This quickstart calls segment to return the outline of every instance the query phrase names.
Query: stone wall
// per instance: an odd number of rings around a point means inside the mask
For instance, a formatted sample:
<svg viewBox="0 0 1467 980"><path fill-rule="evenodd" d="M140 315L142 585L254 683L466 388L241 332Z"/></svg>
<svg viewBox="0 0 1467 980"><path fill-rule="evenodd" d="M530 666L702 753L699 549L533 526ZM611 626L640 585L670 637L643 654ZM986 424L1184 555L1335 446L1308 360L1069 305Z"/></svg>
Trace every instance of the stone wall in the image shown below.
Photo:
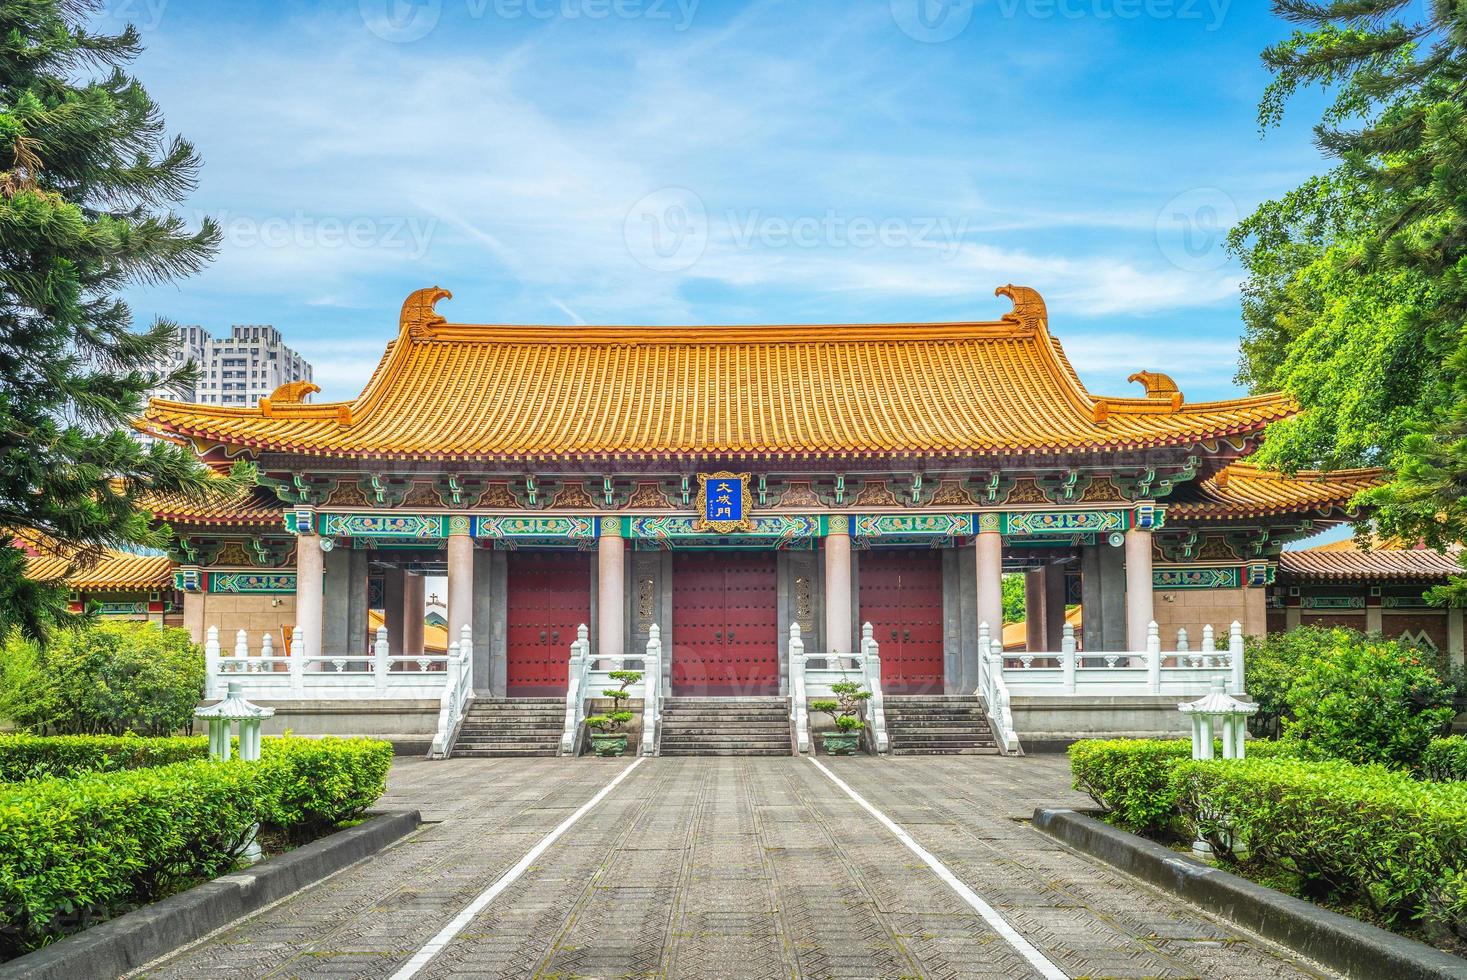
<svg viewBox="0 0 1467 980"><path fill-rule="evenodd" d="M1192 589L1156 590L1154 594L1154 617L1160 628L1164 649L1171 649L1178 629L1185 628L1192 644L1200 644L1203 626L1213 625L1218 646L1225 646L1231 622L1237 621L1242 624L1245 635L1263 635L1267 628L1264 590L1260 588L1223 588L1219 589Z"/></svg>
<svg viewBox="0 0 1467 980"><path fill-rule="evenodd" d="M251 649L257 651L262 633L269 632L278 650L283 633L288 634L295 624L295 594L271 595L236 595L189 593L184 595L184 612L183 623L197 642L204 642L209 626L218 626L220 633L220 643L226 653L232 650L237 630L244 629L249 633Z"/></svg>

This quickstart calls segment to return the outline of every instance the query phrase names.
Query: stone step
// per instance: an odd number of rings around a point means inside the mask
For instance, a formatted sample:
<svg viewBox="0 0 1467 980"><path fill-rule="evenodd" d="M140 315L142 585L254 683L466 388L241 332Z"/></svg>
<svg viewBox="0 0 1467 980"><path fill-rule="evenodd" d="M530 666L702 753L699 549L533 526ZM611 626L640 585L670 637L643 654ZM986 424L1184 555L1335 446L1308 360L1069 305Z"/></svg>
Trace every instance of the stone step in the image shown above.
<svg viewBox="0 0 1467 980"><path fill-rule="evenodd" d="M724 749L671 748L661 750L660 755L668 757L789 757L793 754L788 749L780 750L764 750L748 749L744 750Z"/></svg>
<svg viewBox="0 0 1467 980"><path fill-rule="evenodd" d="M669 733L663 731L662 744L720 744L731 743L772 744L776 743L787 744L791 741L787 733L759 734L752 735L744 733L725 733L703 734Z"/></svg>
<svg viewBox="0 0 1467 980"><path fill-rule="evenodd" d="M889 753L895 756L921 756L944 755L972 756L985 755L998 755L999 753L996 747L987 747L933 748L926 747L920 748L900 748L893 746Z"/></svg>

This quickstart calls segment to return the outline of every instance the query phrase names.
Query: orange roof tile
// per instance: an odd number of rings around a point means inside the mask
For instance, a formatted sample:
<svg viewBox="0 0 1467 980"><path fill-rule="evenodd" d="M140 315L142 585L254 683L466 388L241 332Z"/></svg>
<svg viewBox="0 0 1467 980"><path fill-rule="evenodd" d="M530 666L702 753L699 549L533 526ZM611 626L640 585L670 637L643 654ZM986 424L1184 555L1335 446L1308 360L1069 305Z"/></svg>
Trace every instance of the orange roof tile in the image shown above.
<svg viewBox="0 0 1467 980"><path fill-rule="evenodd" d="M1424 548L1401 549L1390 548L1362 551L1351 542L1339 542L1312 549L1282 552L1279 557L1278 573L1280 580L1300 582L1353 581L1384 582L1436 582L1467 573L1455 555Z"/></svg>
<svg viewBox="0 0 1467 980"><path fill-rule="evenodd" d="M174 562L167 556L138 555L109 549L99 562L84 568L72 569L72 559L54 554L35 554L27 557L26 570L27 577L41 581L65 580L67 586L75 590L94 591L128 591L172 589Z"/></svg>
<svg viewBox="0 0 1467 980"><path fill-rule="evenodd" d="M143 502L158 521L183 525L281 525L285 506L269 490L259 487L250 487L233 496L203 501L177 496L155 496Z"/></svg>
<svg viewBox="0 0 1467 980"><path fill-rule="evenodd" d="M448 632L446 627L429 622L425 622L423 634L423 652L442 655L447 652L448 644ZM374 634L377 629L385 625L384 612L377 610L368 610L368 624L369 632Z"/></svg>
<svg viewBox="0 0 1467 980"><path fill-rule="evenodd" d="M1341 470L1328 473L1305 471L1292 476L1263 470L1245 463L1233 463L1212 477L1182 491L1194 499L1179 499L1168 504L1167 512L1170 519L1229 518L1257 517L1283 513L1315 511L1321 512L1342 511L1356 494L1384 483L1384 471L1376 469Z"/></svg>
<svg viewBox="0 0 1467 980"><path fill-rule="evenodd" d="M486 458L695 453L752 455L949 454L1092 450L1184 444L1256 431L1296 410L1287 398L1275 395L1184 405L1180 394L1146 379L1147 398L1104 398L1087 393L1048 328L1044 302L1031 288L1000 288L1016 305L1001 321L988 323L734 327L579 327L450 325L432 307L449 293L437 288L415 292L404 304L399 331L360 396L349 402L305 404L303 391L279 392L256 408L229 408L153 400L139 425L154 434L261 450L370 458Z"/></svg>

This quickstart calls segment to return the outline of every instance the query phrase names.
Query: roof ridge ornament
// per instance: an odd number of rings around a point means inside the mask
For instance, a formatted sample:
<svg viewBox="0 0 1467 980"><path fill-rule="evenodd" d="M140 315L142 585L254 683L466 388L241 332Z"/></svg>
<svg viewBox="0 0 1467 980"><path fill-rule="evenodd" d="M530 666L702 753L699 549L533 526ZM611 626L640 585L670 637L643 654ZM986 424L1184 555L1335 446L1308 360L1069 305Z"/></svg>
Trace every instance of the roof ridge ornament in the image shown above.
<svg viewBox="0 0 1467 980"><path fill-rule="evenodd" d="M1130 375L1127 380L1132 383L1140 382L1144 387L1148 399L1169 401L1172 412L1180 409L1183 401L1183 395L1178 386L1169 375L1142 370Z"/></svg>
<svg viewBox="0 0 1467 980"><path fill-rule="evenodd" d="M1008 297L1013 302L1013 309L1002 316L1002 322L1016 325L1027 332L1047 332L1047 308L1044 300L1038 291L1030 287L1010 284L995 288L995 295Z"/></svg>
<svg viewBox="0 0 1467 980"><path fill-rule="evenodd" d="M412 292L403 303L400 315L400 332L404 332L413 340L418 341L431 339L431 328L446 324L446 318L436 312L435 307L437 302L443 299L452 299L452 293L436 285Z"/></svg>

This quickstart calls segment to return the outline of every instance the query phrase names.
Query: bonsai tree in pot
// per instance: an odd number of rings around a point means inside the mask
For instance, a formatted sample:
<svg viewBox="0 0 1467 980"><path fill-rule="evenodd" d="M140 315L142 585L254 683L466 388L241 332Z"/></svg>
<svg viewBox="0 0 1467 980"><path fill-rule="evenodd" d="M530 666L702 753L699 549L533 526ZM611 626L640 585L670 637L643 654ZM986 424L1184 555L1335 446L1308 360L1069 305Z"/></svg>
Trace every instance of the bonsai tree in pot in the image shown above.
<svg viewBox="0 0 1467 980"><path fill-rule="evenodd" d="M863 690L860 683L852 681L842 681L832 685L832 692L836 697L829 699L817 699L810 702L810 709L828 714L833 719L835 730L821 733L827 755L850 755L856 752L864 724L857 716L863 703L871 698L872 692Z"/></svg>
<svg viewBox="0 0 1467 980"><path fill-rule="evenodd" d="M630 697L627 687L643 677L642 672L621 670L609 673L611 679L619 682L620 687L603 689L603 695L613 700L615 707L608 713L587 718L586 725L592 730L591 739L595 755L605 757L619 757L625 754L628 737L624 727L633 719L633 713L625 707L625 703Z"/></svg>

